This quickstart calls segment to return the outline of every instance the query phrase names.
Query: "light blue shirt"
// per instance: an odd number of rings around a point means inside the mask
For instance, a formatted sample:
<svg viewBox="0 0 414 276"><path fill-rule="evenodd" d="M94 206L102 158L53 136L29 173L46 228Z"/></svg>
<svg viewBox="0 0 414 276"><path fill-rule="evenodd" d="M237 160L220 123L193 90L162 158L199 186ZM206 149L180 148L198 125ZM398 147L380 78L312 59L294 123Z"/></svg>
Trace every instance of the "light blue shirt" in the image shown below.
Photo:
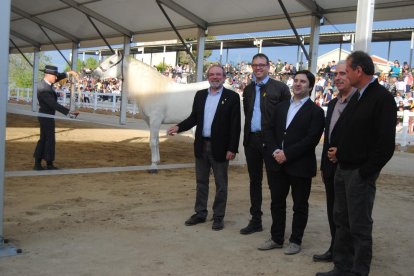
<svg viewBox="0 0 414 276"><path fill-rule="evenodd" d="M261 116L260 103L261 99L260 94L260 87L257 83L255 86L256 93L255 98L251 123L251 132L256 132L261 131ZM259 83L263 83L264 86L268 81L270 76L266 76L264 80Z"/></svg>
<svg viewBox="0 0 414 276"><path fill-rule="evenodd" d="M204 112L204 116L203 133L202 131L203 136L208 138L211 137L211 128L212 124L217 108L221 95L222 95L223 87L214 95L210 92L210 89L208 89L208 95L206 99L205 107Z"/></svg>
<svg viewBox="0 0 414 276"><path fill-rule="evenodd" d="M299 110L303 105L309 98L309 96L295 102L292 97L291 101L290 99L290 104L287 116L286 123L286 130L290 124L295 116Z"/></svg>

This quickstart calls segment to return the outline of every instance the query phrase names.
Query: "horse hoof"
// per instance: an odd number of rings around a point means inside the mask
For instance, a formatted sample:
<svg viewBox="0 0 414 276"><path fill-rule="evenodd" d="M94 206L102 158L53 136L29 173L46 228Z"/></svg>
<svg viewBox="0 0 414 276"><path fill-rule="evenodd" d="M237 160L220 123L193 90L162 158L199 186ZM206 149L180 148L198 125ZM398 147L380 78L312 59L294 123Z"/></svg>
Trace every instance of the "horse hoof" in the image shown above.
<svg viewBox="0 0 414 276"><path fill-rule="evenodd" d="M149 169L147 172L151 174L157 174L158 172L158 170L156 169Z"/></svg>

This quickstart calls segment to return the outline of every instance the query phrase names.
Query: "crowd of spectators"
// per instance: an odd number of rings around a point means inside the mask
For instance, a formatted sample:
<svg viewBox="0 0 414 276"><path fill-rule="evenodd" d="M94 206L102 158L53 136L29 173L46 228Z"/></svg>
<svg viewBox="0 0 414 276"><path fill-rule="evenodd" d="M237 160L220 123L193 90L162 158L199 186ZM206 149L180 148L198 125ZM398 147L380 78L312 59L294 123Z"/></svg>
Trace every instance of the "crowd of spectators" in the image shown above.
<svg viewBox="0 0 414 276"><path fill-rule="evenodd" d="M380 72L376 74L380 83L395 97L396 105L400 111L405 110L414 111L412 92L413 88L413 71L405 61L402 67L397 59L390 67L388 72ZM329 102L336 97L338 93L333 80L336 69L336 60L321 65L317 72L317 79L315 85L315 102L320 106L327 106ZM102 80L94 78L91 74L85 74L77 84L77 91L85 91L82 101L89 102L89 93L120 93L121 89L122 81L116 78L111 78ZM252 69L251 64L244 62L240 62L236 66L228 63L224 65L227 76L226 82L237 92L241 94L246 86L252 81ZM293 84L293 77L297 70L305 69L303 63L299 63L298 68L292 64L290 64L279 59L276 63L270 61L269 77L285 82L291 89ZM178 64L175 66L167 66L164 70L163 74L168 77L179 83L188 83L187 77L193 73L188 65L184 64ZM69 91L68 84L64 84L59 88L64 91Z"/></svg>

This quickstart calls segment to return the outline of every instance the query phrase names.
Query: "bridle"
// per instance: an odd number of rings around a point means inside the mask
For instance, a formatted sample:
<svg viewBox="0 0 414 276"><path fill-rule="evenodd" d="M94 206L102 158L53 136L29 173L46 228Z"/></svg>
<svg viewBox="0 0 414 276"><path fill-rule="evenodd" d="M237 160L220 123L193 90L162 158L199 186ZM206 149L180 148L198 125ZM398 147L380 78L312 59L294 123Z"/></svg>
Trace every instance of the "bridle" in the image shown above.
<svg viewBox="0 0 414 276"><path fill-rule="evenodd" d="M117 65L121 62L123 61L124 57L125 56L121 53L117 55L121 55L121 57L117 62L112 64L107 68L106 69L101 66L103 65L99 65L98 68L103 72L105 72L113 67Z"/></svg>

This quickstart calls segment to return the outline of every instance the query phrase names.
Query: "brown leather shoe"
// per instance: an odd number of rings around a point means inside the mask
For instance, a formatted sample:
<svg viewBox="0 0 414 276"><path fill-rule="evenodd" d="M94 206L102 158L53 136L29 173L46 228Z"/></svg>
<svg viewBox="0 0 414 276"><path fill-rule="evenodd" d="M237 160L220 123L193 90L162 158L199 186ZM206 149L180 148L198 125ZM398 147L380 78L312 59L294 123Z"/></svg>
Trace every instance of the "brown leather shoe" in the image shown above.
<svg viewBox="0 0 414 276"><path fill-rule="evenodd" d="M193 214L195 215L192 215L189 219L185 221L185 225L188 226L192 226L200 223L204 223L206 220L206 218L201 218L203 217L198 216L198 214Z"/></svg>

